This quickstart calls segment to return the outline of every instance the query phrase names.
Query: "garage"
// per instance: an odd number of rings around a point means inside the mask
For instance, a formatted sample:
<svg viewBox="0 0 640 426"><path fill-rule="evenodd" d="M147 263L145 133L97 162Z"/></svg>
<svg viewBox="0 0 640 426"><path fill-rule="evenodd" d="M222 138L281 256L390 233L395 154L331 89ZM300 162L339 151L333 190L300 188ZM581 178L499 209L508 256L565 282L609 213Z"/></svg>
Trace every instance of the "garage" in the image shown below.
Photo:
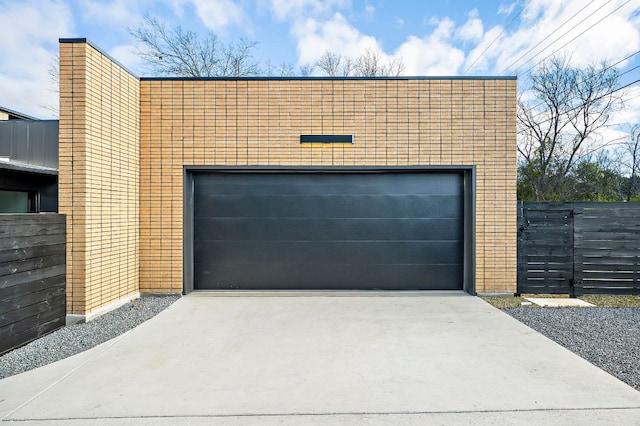
<svg viewBox="0 0 640 426"><path fill-rule="evenodd" d="M191 283L193 290L461 290L469 286L468 240L471 236L469 215L471 200L464 188L469 186L469 171L393 169L367 170L235 170L193 171L187 173L188 196L185 213L191 233L186 242L190 247Z"/></svg>
<svg viewBox="0 0 640 426"><path fill-rule="evenodd" d="M136 77L84 38L60 40L60 79L68 83L61 87L60 134L60 211L73 226L67 228L67 311L76 315L86 315L138 294L219 290L239 293L243 290L370 290L461 289L468 293L514 293L517 289L517 149L517 78L500 76L448 77L416 76L350 78L328 77L238 77L208 78Z"/></svg>

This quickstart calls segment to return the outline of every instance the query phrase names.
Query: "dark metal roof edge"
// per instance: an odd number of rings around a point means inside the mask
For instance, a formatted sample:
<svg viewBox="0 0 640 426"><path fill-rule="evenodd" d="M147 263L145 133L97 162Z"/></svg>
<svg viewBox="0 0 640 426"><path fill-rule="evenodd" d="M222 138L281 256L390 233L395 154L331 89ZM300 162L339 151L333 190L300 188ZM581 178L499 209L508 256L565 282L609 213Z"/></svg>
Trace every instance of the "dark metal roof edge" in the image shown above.
<svg viewBox="0 0 640 426"><path fill-rule="evenodd" d="M58 169L40 166L36 166L27 164L14 162L0 161L0 170L7 170L37 174L45 175L58 176Z"/></svg>
<svg viewBox="0 0 640 426"><path fill-rule="evenodd" d="M11 109L0 106L0 111L3 111L11 115L15 116L20 117L19 119L27 120L31 120L42 121L42 120L32 116L12 110Z"/></svg>
<svg viewBox="0 0 640 426"><path fill-rule="evenodd" d="M0 125L5 124L3 123L18 122L26 122L24 121L31 122L43 123L52 122L59 122L59 119L46 119L30 118L28 119L24 118L20 118L22 119L1 120L0 121ZM1 108L0 106L0 110L5 110Z"/></svg>
<svg viewBox="0 0 640 426"><path fill-rule="evenodd" d="M350 81L365 80L363 81L374 80L391 80L396 81L419 80L517 80L517 76L405 76L391 77L387 76L369 77L302 77L289 76L285 77L140 77L140 81L207 81L211 80L216 81L258 81L262 80L283 81L301 81L312 80L335 81L340 81L345 80Z"/></svg>
<svg viewBox="0 0 640 426"><path fill-rule="evenodd" d="M397 166L377 166L373 165L355 166L327 166L291 165L287 166L279 165L274 165L270 166L264 165L237 166L205 165L183 165L183 170L190 173L207 172L234 173L261 172L289 172L293 173L302 172L316 172L320 173L329 172L369 172L373 173L386 172L394 173L411 172L439 172L444 171L459 172L476 169L475 164L455 164L453 165L419 165Z"/></svg>
<svg viewBox="0 0 640 426"><path fill-rule="evenodd" d="M108 58L117 65L132 76L139 80L141 79L134 73L102 49L90 41L86 38L59 38L59 43L85 43L87 44Z"/></svg>

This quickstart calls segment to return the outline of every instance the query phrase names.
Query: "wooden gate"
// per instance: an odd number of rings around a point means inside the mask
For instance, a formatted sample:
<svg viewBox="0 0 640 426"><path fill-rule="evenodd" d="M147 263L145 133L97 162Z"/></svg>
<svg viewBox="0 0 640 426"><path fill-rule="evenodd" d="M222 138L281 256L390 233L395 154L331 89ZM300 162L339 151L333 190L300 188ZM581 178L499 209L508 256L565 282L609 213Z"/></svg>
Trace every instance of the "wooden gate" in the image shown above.
<svg viewBox="0 0 640 426"><path fill-rule="evenodd" d="M574 294L574 238L573 209L570 203L528 203L519 202L518 217L518 293Z"/></svg>
<svg viewBox="0 0 640 426"><path fill-rule="evenodd" d="M569 294L574 297L583 294L640 294L640 203L544 203L520 202L518 218L519 233L518 242L518 293Z"/></svg>

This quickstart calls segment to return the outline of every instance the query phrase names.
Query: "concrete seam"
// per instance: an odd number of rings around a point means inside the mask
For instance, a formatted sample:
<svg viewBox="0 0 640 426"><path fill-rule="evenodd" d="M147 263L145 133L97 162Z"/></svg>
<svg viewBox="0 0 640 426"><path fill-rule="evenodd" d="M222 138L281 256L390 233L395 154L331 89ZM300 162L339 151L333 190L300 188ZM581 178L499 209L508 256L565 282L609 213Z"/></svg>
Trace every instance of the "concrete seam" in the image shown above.
<svg viewBox="0 0 640 426"><path fill-rule="evenodd" d="M628 407L600 407L566 408L526 409L482 410L422 411L375 412L341 412L319 413L261 413L215 414L165 415L114 416L76 417L44 418L22 419L12 419L6 420L14 422L76 420L122 419L150 419L195 418L226 418L241 417L245 418L260 417L318 417L341 416L361 416L416 415L441 414L463 414L486 413L525 413L546 412L569 411L599 411L603 410L610 411L639 410L640 406L632 406Z"/></svg>

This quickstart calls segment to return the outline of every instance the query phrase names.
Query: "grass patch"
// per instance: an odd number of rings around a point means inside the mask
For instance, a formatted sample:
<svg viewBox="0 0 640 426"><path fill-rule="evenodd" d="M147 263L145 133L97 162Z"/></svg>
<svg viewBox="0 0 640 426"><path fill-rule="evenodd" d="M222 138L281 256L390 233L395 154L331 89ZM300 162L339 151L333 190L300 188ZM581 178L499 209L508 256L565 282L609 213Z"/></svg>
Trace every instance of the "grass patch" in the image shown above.
<svg viewBox="0 0 640 426"><path fill-rule="evenodd" d="M480 296L481 299L495 307L501 309L505 308L509 308L522 307L521 303L525 301L522 297L517 297L510 295L500 295L498 296Z"/></svg>
<svg viewBox="0 0 640 426"><path fill-rule="evenodd" d="M580 299L593 304L599 307L640 307L640 295L584 295L578 298Z"/></svg>
<svg viewBox="0 0 640 426"><path fill-rule="evenodd" d="M635 307L640 308L640 295L585 295L578 298L593 304L597 307L607 307L611 308L626 307ZM521 297L517 297L510 295L484 296L478 296L484 301L499 309L523 307L539 307L536 305L522 305L522 302L525 302L524 297L551 298L568 298L568 295L562 295L526 294Z"/></svg>

